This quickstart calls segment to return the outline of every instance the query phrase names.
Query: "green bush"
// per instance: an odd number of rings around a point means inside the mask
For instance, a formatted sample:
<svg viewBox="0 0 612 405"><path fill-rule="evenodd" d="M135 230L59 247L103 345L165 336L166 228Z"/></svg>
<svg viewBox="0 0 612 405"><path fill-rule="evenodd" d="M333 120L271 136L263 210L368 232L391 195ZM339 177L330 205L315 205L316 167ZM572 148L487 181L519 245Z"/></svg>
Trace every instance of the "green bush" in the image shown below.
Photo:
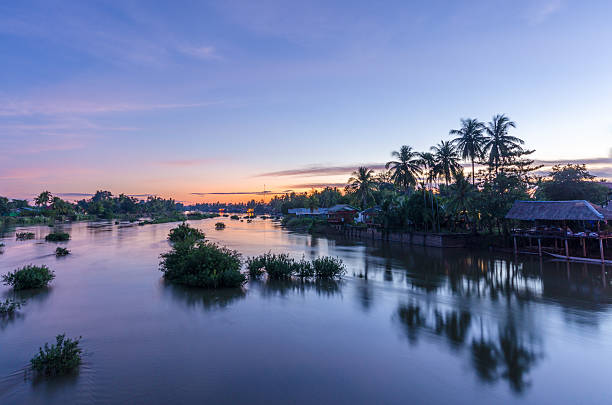
<svg viewBox="0 0 612 405"><path fill-rule="evenodd" d="M66 248L61 247L57 247L55 251L56 258L57 257L61 257L70 254L70 250L69 250Z"/></svg>
<svg viewBox="0 0 612 405"><path fill-rule="evenodd" d="M55 232L53 232L47 235L45 238L46 241L56 242L67 241L70 239L70 235L67 233L59 231Z"/></svg>
<svg viewBox="0 0 612 405"><path fill-rule="evenodd" d="M204 233L198 229L190 227L190 225L184 222L177 227L172 229L171 229L169 233L168 238L172 243L184 242L192 244L199 240L203 240L205 237Z"/></svg>
<svg viewBox="0 0 612 405"><path fill-rule="evenodd" d="M25 301L19 301L12 299L7 299L3 302L0 302L0 316L8 316L12 315L25 304Z"/></svg>
<svg viewBox="0 0 612 405"><path fill-rule="evenodd" d="M238 220L241 218L237 215L232 215L231 214L230 219L234 220Z"/></svg>
<svg viewBox="0 0 612 405"><path fill-rule="evenodd" d="M176 244L170 252L161 255L160 269L164 274L164 278L170 282L192 286L210 288L239 287L246 281L246 277L240 271L241 262L239 253L206 241L199 241L193 244L185 243Z"/></svg>
<svg viewBox="0 0 612 405"><path fill-rule="evenodd" d="M10 285L16 290L28 289L45 287L49 282L55 278L55 274L45 265L40 266L28 265L11 272L10 272L2 276L2 280L5 285Z"/></svg>
<svg viewBox="0 0 612 405"><path fill-rule="evenodd" d="M315 277L319 279L330 279L339 278L346 273L346 269L343 263L339 258L335 258L327 256L315 258L312 262L312 265L314 272Z"/></svg>
<svg viewBox="0 0 612 405"><path fill-rule="evenodd" d="M326 279L332 279L339 278L346 273L345 267L340 259L329 257L320 257L315 259L311 262L303 258L299 261L290 258L288 254L277 254L267 253L256 257L248 258L246 263L250 278L257 278L267 272L269 279L287 279L292 277Z"/></svg>
<svg viewBox="0 0 612 405"><path fill-rule="evenodd" d="M81 337L74 339L66 338L64 333L63 335L56 335L56 344L51 344L45 343L44 347L39 349L39 353L31 359L31 365L33 370L38 373L48 376L52 376L65 374L73 370L79 366L81 362L81 356L82 350L79 346Z"/></svg>
<svg viewBox="0 0 612 405"><path fill-rule="evenodd" d="M21 233L16 233L16 240L24 240L33 239L35 236L36 235L32 232L19 232Z"/></svg>
<svg viewBox="0 0 612 405"><path fill-rule="evenodd" d="M219 230L225 229L226 226L225 223L221 222L217 222L215 225L215 227L218 231Z"/></svg>

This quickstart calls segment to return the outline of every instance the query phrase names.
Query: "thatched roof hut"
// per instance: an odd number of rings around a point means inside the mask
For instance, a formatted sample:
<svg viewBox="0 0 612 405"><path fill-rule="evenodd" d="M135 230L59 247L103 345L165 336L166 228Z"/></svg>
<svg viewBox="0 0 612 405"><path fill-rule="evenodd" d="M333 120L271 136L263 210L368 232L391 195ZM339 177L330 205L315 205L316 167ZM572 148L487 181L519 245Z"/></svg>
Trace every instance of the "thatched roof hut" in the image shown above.
<svg viewBox="0 0 612 405"><path fill-rule="evenodd" d="M543 220L559 221L568 220L576 220L603 221L608 219L612 219L612 211L601 207L584 200L574 200L570 201L516 201L506 216L507 219L524 220L528 221Z"/></svg>

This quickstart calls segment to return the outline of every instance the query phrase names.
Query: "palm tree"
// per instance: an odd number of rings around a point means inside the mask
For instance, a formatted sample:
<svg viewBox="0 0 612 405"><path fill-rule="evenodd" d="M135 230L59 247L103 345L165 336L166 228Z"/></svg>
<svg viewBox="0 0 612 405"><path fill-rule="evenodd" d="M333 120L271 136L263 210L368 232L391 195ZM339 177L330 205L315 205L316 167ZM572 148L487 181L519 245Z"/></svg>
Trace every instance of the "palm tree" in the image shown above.
<svg viewBox="0 0 612 405"><path fill-rule="evenodd" d="M464 176L463 171L460 171L455 174L455 182L447 188L447 200L446 209L458 216L462 214L467 226L469 223L468 213L472 208L475 197L475 189Z"/></svg>
<svg viewBox="0 0 612 405"><path fill-rule="evenodd" d="M386 170L390 168L392 181L406 193L410 187L417 185L417 177L421 172L419 156L417 152L413 151L411 147L404 145L398 151L394 151L391 153L392 157L398 159L387 162L385 166Z"/></svg>
<svg viewBox="0 0 612 405"><path fill-rule="evenodd" d="M521 151L521 145L525 143L519 138L512 136L508 134L510 128L515 128L516 124L503 114L498 114L493 117L486 127L487 139L484 145L483 151L485 155L488 155L488 165L493 168L496 174L502 163L510 158L517 152Z"/></svg>
<svg viewBox="0 0 612 405"><path fill-rule="evenodd" d="M472 169L472 185L475 185L475 160L481 158L483 154L483 149L486 139L483 133L486 130L484 124L476 119L468 118L470 119L461 119L462 128L450 130L448 134L458 136L453 141L456 146L458 151L461 155L462 159L471 161Z"/></svg>
<svg viewBox="0 0 612 405"><path fill-rule="evenodd" d="M426 183L431 186L437 177L436 166L435 158L433 154L429 152L423 152L419 154L420 159L420 163L422 170L423 175L424 173L423 182Z"/></svg>
<svg viewBox="0 0 612 405"><path fill-rule="evenodd" d="M448 185L452 178L458 171L463 170L459 162L459 157L455 148L450 141L441 141L438 145L431 147L434 157L436 163L437 173L445 179L445 184Z"/></svg>
<svg viewBox="0 0 612 405"><path fill-rule="evenodd" d="M355 171L354 171L348 181L347 189L354 192L361 201L362 203L362 208L366 208L368 200L372 196L376 185L376 181L374 177L374 171L366 167L360 167Z"/></svg>
<svg viewBox="0 0 612 405"><path fill-rule="evenodd" d="M46 207L48 204L52 199L52 194L48 191L42 191L34 200L35 205L41 207Z"/></svg>

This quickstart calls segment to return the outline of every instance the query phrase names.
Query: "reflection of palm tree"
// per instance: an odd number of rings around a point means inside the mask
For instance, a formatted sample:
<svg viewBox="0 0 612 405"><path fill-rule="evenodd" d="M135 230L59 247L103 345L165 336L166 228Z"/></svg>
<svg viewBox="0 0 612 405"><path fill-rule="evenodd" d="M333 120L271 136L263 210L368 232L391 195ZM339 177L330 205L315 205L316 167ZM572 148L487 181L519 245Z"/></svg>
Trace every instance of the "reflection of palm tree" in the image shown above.
<svg viewBox="0 0 612 405"><path fill-rule="evenodd" d="M486 130L484 124L475 119L461 119L462 128L458 129L454 129L449 132L450 135L455 135L457 136L453 141L456 145L459 152L464 160L470 160L472 167L472 184L475 185L475 160L480 159L483 154L483 148L485 140L483 133Z"/></svg>
<svg viewBox="0 0 612 405"><path fill-rule="evenodd" d="M495 382L499 377L497 371L499 353L494 343L485 340L482 338L479 340L473 340L471 345L472 357L472 362L478 376L483 380L489 382Z"/></svg>
<svg viewBox="0 0 612 405"><path fill-rule="evenodd" d="M394 151L391 153L392 157L398 159L387 162L385 166L386 169L390 169L391 175L391 180L399 187L406 192L412 187L417 184L417 177L421 172L419 156L417 152L413 151L411 147L404 145L400 148L400 151Z"/></svg>
<svg viewBox="0 0 612 405"><path fill-rule="evenodd" d="M376 184L373 174L374 172L366 167L359 167L357 171L353 172L351 178L349 178L347 188L355 193L362 203L362 208L366 208L368 201L372 197Z"/></svg>

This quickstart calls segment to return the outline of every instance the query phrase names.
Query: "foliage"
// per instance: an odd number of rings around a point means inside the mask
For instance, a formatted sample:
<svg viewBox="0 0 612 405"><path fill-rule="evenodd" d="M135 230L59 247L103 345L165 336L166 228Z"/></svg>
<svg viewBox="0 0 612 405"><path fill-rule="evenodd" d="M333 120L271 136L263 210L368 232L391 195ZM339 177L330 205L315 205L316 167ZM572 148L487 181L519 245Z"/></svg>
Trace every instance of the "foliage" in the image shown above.
<svg viewBox="0 0 612 405"><path fill-rule="evenodd" d="M345 272L345 267L340 259L329 257L322 257L316 258L312 261L308 261L304 258L298 261L290 258L288 254L273 254L269 252L268 253L247 259L247 268L251 277L256 278L264 274L264 272L268 274L268 278L278 280L288 279L294 277L304 278L331 279L340 278Z"/></svg>
<svg viewBox="0 0 612 405"><path fill-rule="evenodd" d="M175 244L170 252L161 255L160 269L163 273L166 280L173 283L199 287L210 288L239 287L247 280L240 270L240 256L237 252L206 241L201 240L194 242L185 242Z"/></svg>
<svg viewBox="0 0 612 405"><path fill-rule="evenodd" d="M70 235L67 233L59 231L55 231L47 235L45 238L46 241L57 242L67 241L70 239Z"/></svg>
<svg viewBox="0 0 612 405"><path fill-rule="evenodd" d="M486 139L484 135L485 128L484 124L476 119L461 119L462 125L460 129L449 131L449 135L455 135L456 137L452 142L454 143L463 160L468 160L471 162L472 170L472 183L475 187L475 161L482 158L484 152L483 150Z"/></svg>
<svg viewBox="0 0 612 405"><path fill-rule="evenodd" d="M421 173L421 163L418 153L412 150L412 148L404 144L400 149L400 151L394 151L391 153L392 157L398 159L387 162L385 166L386 169L390 169L390 180L398 187L405 192L406 192L412 187L416 186L418 177Z"/></svg>
<svg viewBox="0 0 612 405"><path fill-rule="evenodd" d="M47 286L48 283L55 278L55 274L45 265L40 266L32 265L27 265L23 267L8 273L2 276L2 280L5 285L10 285L16 290L39 288Z"/></svg>
<svg viewBox="0 0 612 405"><path fill-rule="evenodd" d="M215 224L215 228L218 230L220 230L225 229L226 225L226 224L222 222L218 222Z"/></svg>
<svg viewBox="0 0 612 405"><path fill-rule="evenodd" d="M335 258L327 256L315 258L312 262L312 268L314 272L315 277L321 279L330 279L339 278L346 273L346 269L343 263L339 258Z"/></svg>
<svg viewBox="0 0 612 405"><path fill-rule="evenodd" d="M12 315L25 304L25 301L21 300L7 299L3 302L0 301L0 316L10 316Z"/></svg>
<svg viewBox="0 0 612 405"><path fill-rule="evenodd" d="M574 165L571 164L564 166L555 165L549 175L550 179L541 183L538 189L537 196L544 199L553 201L570 200L586 200L598 204L606 203L609 191L607 187L595 181L595 177L588 172L585 165Z"/></svg>
<svg viewBox="0 0 612 405"><path fill-rule="evenodd" d="M434 173L438 176L444 178L446 186L448 185L452 177L456 175L456 174L463 169L459 163L459 157L453 145L450 141L442 141L437 145L431 147L435 163L434 166Z"/></svg>
<svg viewBox="0 0 612 405"><path fill-rule="evenodd" d="M35 236L36 235L32 232L20 232L16 233L16 240L24 240L33 239Z"/></svg>
<svg viewBox="0 0 612 405"><path fill-rule="evenodd" d="M347 191L354 192L357 197L360 201L360 205L364 210L367 206L369 201L373 199L373 192L376 188L376 183L373 170L367 168L362 166L352 173L352 177L349 179L346 187Z"/></svg>
<svg viewBox="0 0 612 405"><path fill-rule="evenodd" d="M483 154L488 155L487 162L497 174L497 172L502 163L510 159L518 152L522 150L521 145L525 143L519 138L509 135L509 128L516 128L516 124L503 114L494 115L492 119L485 128L487 137L484 145Z"/></svg>
<svg viewBox="0 0 612 405"><path fill-rule="evenodd" d="M168 237L169 241L174 243L185 242L191 244L195 243L197 241L205 239L205 234L200 230L192 227L184 222L177 227L170 230Z"/></svg>
<svg viewBox="0 0 612 405"><path fill-rule="evenodd" d="M56 258L57 257L62 257L70 254L70 250L69 250L66 248L61 247L57 247L55 251Z"/></svg>
<svg viewBox="0 0 612 405"><path fill-rule="evenodd" d="M66 338L65 334L56 335L56 343L50 345L46 342L43 348L39 348L39 353L31 359L31 365L33 370L38 373L48 376L54 376L68 373L78 367L81 362L81 356L82 350L79 346L81 337L74 339Z"/></svg>

